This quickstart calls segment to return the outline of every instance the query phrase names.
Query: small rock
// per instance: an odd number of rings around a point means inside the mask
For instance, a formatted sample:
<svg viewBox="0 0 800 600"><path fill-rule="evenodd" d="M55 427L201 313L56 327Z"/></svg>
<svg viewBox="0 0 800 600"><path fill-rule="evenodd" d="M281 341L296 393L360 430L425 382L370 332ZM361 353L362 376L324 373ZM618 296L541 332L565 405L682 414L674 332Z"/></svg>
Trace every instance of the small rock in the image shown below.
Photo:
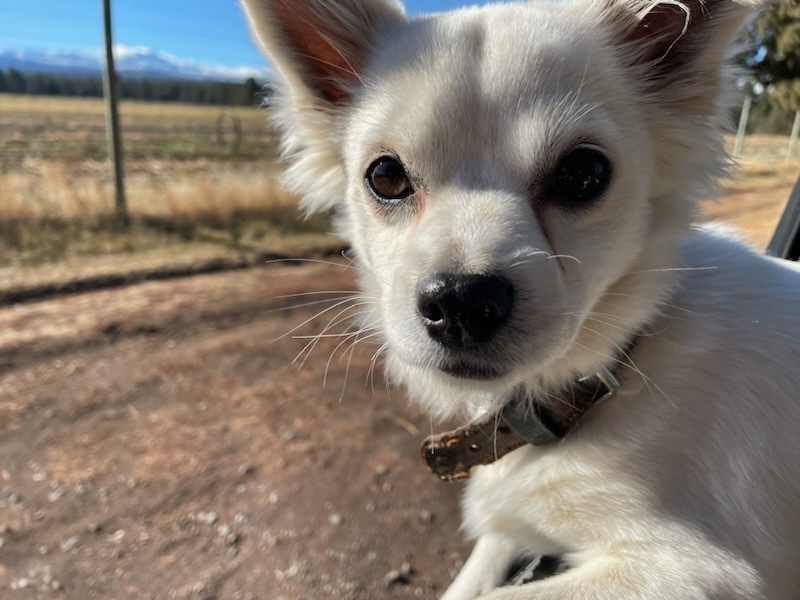
<svg viewBox="0 0 800 600"><path fill-rule="evenodd" d="M87 531L91 533L97 533L102 532L103 528L102 524L98 523L90 523L86 528Z"/></svg>
<svg viewBox="0 0 800 600"><path fill-rule="evenodd" d="M371 562L376 560L377 558L377 553L373 551L370 551L366 556L367 560Z"/></svg>
<svg viewBox="0 0 800 600"><path fill-rule="evenodd" d="M382 484L381 488L384 493L387 493L391 491L392 490L392 486L390 483L386 482Z"/></svg>
<svg viewBox="0 0 800 600"><path fill-rule="evenodd" d="M335 513L330 515L329 514L328 521L332 526L336 526L340 525L343 521L343 517L339 514Z"/></svg>
<svg viewBox="0 0 800 600"><path fill-rule="evenodd" d="M346 562L348 557L347 558L347 553L330 549L325 553L328 557L335 560L339 562Z"/></svg>
<svg viewBox="0 0 800 600"><path fill-rule="evenodd" d="M196 520L201 523L207 525L214 525L218 520L218 514L214 512L200 512L196 514Z"/></svg>
<svg viewBox="0 0 800 600"><path fill-rule="evenodd" d="M67 552L75 548L79 541L79 536L72 536L63 542L62 541L61 547L62 551Z"/></svg>
<svg viewBox="0 0 800 600"><path fill-rule="evenodd" d="M20 494L15 492L9 495L8 502L11 506L18 506L22 504L24 497Z"/></svg>
<svg viewBox="0 0 800 600"><path fill-rule="evenodd" d="M244 464L240 466L238 471L240 476L250 476L255 474L256 469L254 465L250 464Z"/></svg>
<svg viewBox="0 0 800 600"><path fill-rule="evenodd" d="M285 572L285 575L290 578L295 577L299 574L301 569L301 564L295 560L289 567Z"/></svg>
<svg viewBox="0 0 800 600"><path fill-rule="evenodd" d="M41 482L45 481L46 477L44 473L38 472L32 476L33 481L36 482Z"/></svg>
<svg viewBox="0 0 800 600"><path fill-rule="evenodd" d="M225 538L226 543L231 546L237 545L241 539L239 534L235 532L229 532Z"/></svg>
<svg viewBox="0 0 800 600"><path fill-rule="evenodd" d="M124 538L126 534L125 530L120 529L115 532L109 537L109 541L113 543L120 544Z"/></svg>
<svg viewBox="0 0 800 600"><path fill-rule="evenodd" d="M386 573L384 577L384 582L387 587L392 587L399 584L403 584L404 585L409 583L409 579L407 575L405 575L398 569L394 569Z"/></svg>
<svg viewBox="0 0 800 600"><path fill-rule="evenodd" d="M428 523L432 521L434 516L432 512L425 510L420 513L420 518L424 523Z"/></svg>
<svg viewBox="0 0 800 600"><path fill-rule="evenodd" d="M231 530L230 526L226 524L222 524L217 527L217 532L220 537L226 537L231 531Z"/></svg>
<svg viewBox="0 0 800 600"><path fill-rule="evenodd" d="M11 589L25 589L31 586L32 583L30 579L26 577L21 578L16 580L11 583Z"/></svg>
<svg viewBox="0 0 800 600"><path fill-rule="evenodd" d="M248 517L244 514L240 512L239 512L234 515L233 519L234 523L238 524L242 524L247 523L248 519Z"/></svg>
<svg viewBox="0 0 800 600"><path fill-rule="evenodd" d="M38 552L39 550L40 555L46 555L49 553L49 549L48 546L44 545L42 545L38 547Z"/></svg>
<svg viewBox="0 0 800 600"><path fill-rule="evenodd" d="M60 591L64 588L63 587L62 583L58 580L55 579L51 581L50 586L54 591Z"/></svg>
<svg viewBox="0 0 800 600"><path fill-rule="evenodd" d="M60 489L57 489L50 492L47 497L49 502L53 503L57 501L63 496L64 492Z"/></svg>
<svg viewBox="0 0 800 600"><path fill-rule="evenodd" d="M389 468L385 465L381 464L376 467L375 472L376 476L381 476L385 475L389 472Z"/></svg>

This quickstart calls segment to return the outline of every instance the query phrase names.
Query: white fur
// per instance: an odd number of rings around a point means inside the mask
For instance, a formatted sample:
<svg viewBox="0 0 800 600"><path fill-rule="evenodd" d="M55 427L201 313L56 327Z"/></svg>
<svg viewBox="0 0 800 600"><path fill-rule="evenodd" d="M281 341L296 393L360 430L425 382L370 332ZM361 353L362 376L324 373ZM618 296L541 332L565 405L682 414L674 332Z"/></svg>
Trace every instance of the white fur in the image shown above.
<svg viewBox="0 0 800 600"><path fill-rule="evenodd" d="M303 193L308 211L336 208L341 232L353 244L366 297L377 299L365 326L379 327L388 346L388 375L436 415L472 419L496 412L519 385L542 397L603 366L618 370L622 393L592 410L563 442L543 447L525 447L474 473L464 498L465 528L478 540L473 554L445 596L445 600L621 600L788 600L800 597L800 370L795 367L800 351L800 275L796 265L760 256L718 228L691 229L697 201L713 192L727 165L718 123L727 87L726 53L748 9L727 0L652 3L645 0L599 0L493 5L409 20L395 4L378 0L297 0L304 26L299 30L287 0L242 0L257 38L275 62L285 84L279 120L284 129L291 187ZM501 341L485 359L507 371L499 379L481 381L452 378L438 368L449 352L430 340L416 312L416 286L423 277L437 272L480 273L502 271L515 285L514 313ZM612 184L600 202L583 210L566 210L543 199L540 181L574 145L589 142L602 148L613 164ZM414 176L418 192L403 210L383 213L363 183L368 164L387 152L396 155ZM497 588L512 560L521 553L563 553L572 567L563 574L515 588ZM615 365L620 347L635 333L641 334L628 364ZM662 15L685 15L674 26Z"/></svg>

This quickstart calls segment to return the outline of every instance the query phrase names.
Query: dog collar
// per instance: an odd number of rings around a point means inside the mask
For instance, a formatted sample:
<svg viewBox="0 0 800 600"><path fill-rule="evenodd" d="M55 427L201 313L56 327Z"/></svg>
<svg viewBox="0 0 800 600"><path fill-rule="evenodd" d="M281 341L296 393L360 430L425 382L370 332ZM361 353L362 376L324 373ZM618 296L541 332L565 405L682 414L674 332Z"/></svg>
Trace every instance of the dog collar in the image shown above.
<svg viewBox="0 0 800 600"><path fill-rule="evenodd" d="M553 409L523 396L517 396L502 408L500 412L484 420L445 433L432 435L424 440L421 450L422 457L430 470L443 481L453 481L470 477L475 467L492 463L514 450L526 445L546 445L562 439L575 428L583 415L593 406L609 398L619 390L621 384L610 370L604 368L595 375L579 379L555 398L555 403L548 403Z"/></svg>

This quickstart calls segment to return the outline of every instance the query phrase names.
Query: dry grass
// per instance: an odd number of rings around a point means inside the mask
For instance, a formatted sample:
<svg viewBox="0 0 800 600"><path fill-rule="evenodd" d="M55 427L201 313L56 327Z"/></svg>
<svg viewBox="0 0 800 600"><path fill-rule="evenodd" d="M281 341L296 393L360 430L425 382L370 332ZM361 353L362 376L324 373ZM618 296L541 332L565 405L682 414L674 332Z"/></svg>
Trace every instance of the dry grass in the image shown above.
<svg viewBox="0 0 800 600"><path fill-rule="evenodd" d="M131 173L125 182L131 217L178 222L193 219L212 225L227 226L237 213L258 213L295 214L296 199L283 190L277 181L278 171L270 164L240 164L232 166L224 163L182 164L154 162ZM113 191L104 165L87 163L80 168L56 161L40 161L32 167L33 173L17 172L0 175L0 221L91 220L108 216L113 205Z"/></svg>
<svg viewBox="0 0 800 600"><path fill-rule="evenodd" d="M734 178L725 182L721 197L703 204L703 215L706 219L722 221L736 227L749 242L759 249L765 249L787 202L792 188L800 175L800 159L789 160L773 158L786 149L786 139L775 136L753 136L756 140L747 139L744 156L734 173Z"/></svg>
<svg viewBox="0 0 800 600"><path fill-rule="evenodd" d="M76 256L139 251L157 246L202 242L231 247L258 248L267 242L272 248L283 239L316 232L322 233L329 228L326 219L302 220L297 207L297 199L285 191L277 181L278 171L271 163L188 162L160 161L140 165L128 176L126 188L132 227L127 233L113 228L113 193L105 165L89 161L76 165L44 160L27 162L27 170L0 174L0 265L42 263Z"/></svg>
<svg viewBox="0 0 800 600"><path fill-rule="evenodd" d="M133 226L127 233L113 228L113 196L106 150L103 103L97 99L35 97L0 94L0 265L27 265L101 254L140 251L157 247L203 243L233 248L273 248L289 239L329 229L326 220L302 221L295 198L286 193L277 182L278 171L274 164L276 138L262 109L236 108L235 113L241 124L242 141L234 150L230 110L222 107L124 101L120 104L128 204Z"/></svg>

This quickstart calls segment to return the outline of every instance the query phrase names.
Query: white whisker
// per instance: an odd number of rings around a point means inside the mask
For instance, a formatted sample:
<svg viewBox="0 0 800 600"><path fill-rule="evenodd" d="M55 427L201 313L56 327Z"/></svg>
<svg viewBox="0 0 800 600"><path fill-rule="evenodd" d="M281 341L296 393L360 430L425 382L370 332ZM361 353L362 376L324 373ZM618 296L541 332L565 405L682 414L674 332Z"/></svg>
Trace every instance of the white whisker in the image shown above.
<svg viewBox="0 0 800 600"><path fill-rule="evenodd" d="M270 341L270 343L273 343L289 336L296 331L305 325L309 323L315 319L345 303L352 300L349 296L348 298L341 300L335 304L326 308L305 320L301 323L282 335Z"/></svg>

